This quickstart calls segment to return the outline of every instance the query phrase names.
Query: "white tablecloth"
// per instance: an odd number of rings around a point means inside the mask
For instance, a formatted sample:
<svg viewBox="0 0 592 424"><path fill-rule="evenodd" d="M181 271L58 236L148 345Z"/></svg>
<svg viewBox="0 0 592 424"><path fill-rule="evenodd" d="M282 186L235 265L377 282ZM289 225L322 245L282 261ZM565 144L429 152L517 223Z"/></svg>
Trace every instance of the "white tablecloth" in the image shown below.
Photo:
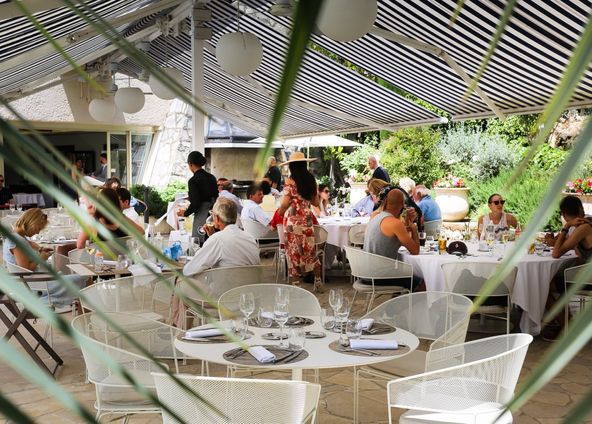
<svg viewBox="0 0 592 424"><path fill-rule="evenodd" d="M318 218L319 223L328 233L327 243L342 248L349 245L349 230L353 225L362 224L366 225L369 221L369 217L347 218L329 217Z"/></svg>
<svg viewBox="0 0 592 424"><path fill-rule="evenodd" d="M520 326L522 331L535 335L539 335L541 328L541 321L545 311L545 305L549 290L550 281L557 271L567 262L575 260L575 253L571 252L558 259L552 258L548 252L545 256L529 255L525 252L517 264L517 275L511 299L513 303L521 307L524 311L521 320ZM473 262L498 262L498 255L490 257L488 253L478 252L476 244L468 243L469 251L472 255L462 259L453 255L433 253L428 254L410 255L406 252L401 252L404 261L413 265L415 274L425 280L427 290L442 291L446 290L445 280L441 267L443 263L462 261ZM508 251L511 247L511 242L507 247Z"/></svg>
<svg viewBox="0 0 592 424"><path fill-rule="evenodd" d="M45 206L44 196L40 193L33 193L29 194L25 193L17 193L13 195L14 200L17 205L30 204L36 204L40 208Z"/></svg>

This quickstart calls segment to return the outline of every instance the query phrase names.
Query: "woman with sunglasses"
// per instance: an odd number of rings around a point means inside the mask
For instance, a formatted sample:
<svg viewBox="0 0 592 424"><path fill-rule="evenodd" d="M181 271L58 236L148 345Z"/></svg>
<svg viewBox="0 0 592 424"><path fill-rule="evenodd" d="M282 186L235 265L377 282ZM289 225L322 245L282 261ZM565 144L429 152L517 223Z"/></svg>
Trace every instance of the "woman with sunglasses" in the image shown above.
<svg viewBox="0 0 592 424"><path fill-rule="evenodd" d="M503 231L507 231L510 227L517 228L519 225L517 219L512 214L504 212L504 207L505 201L500 194L491 194L488 200L488 205L490 209L490 213L487 214L480 217L478 223L478 233L479 239L485 239L487 226L493 226L493 230L495 235L495 239L499 240Z"/></svg>
<svg viewBox="0 0 592 424"><path fill-rule="evenodd" d="M315 216L320 217L324 217L330 215L330 202L329 197L330 191L329 187L325 184L318 184L319 202L319 206L313 206L313 210L315 214Z"/></svg>

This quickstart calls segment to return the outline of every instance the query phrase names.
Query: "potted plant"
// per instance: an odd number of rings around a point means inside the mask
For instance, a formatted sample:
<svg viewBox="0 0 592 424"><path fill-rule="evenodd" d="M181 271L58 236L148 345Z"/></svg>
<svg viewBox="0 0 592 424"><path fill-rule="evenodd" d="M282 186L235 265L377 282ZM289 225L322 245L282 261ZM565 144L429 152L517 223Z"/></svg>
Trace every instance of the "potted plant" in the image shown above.
<svg viewBox="0 0 592 424"><path fill-rule="evenodd" d="M584 179L580 178L570 181L566 184L566 188L563 192L564 195L574 195L580 198L584 208L585 214L589 215L592 214L592 177L588 177L590 178Z"/></svg>
<svg viewBox="0 0 592 424"><path fill-rule="evenodd" d="M464 179L449 174L448 176L438 179L433 185L436 195L435 200L441 210L443 221L459 221L464 219L467 215L469 210L468 195L469 189L465 184Z"/></svg>

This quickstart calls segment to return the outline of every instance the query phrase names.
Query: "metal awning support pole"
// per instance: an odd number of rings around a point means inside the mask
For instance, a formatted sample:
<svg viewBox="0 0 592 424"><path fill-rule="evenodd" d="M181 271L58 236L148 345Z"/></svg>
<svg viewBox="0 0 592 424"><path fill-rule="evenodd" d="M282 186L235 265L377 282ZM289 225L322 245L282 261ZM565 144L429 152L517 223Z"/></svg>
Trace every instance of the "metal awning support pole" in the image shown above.
<svg viewBox="0 0 592 424"><path fill-rule="evenodd" d="M202 7L199 1L194 4L192 19L192 27L193 29L191 39L192 65L192 76L191 80L192 94L194 101L203 108L205 94L204 85L204 51L206 42L211 36L211 29L201 26L203 22L211 20L211 11ZM205 154L205 136L204 129L206 116L199 110L193 107L192 114L192 150L196 150Z"/></svg>

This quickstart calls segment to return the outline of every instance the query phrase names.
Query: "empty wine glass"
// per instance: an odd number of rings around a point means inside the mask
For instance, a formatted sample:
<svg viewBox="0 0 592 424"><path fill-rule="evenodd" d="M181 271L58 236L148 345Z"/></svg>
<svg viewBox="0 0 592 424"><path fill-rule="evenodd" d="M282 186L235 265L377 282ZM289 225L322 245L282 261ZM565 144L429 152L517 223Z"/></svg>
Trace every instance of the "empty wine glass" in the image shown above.
<svg viewBox="0 0 592 424"><path fill-rule="evenodd" d="M287 303L276 303L274 307L274 319L278 324L280 328L280 347L288 348L289 344L284 342L283 333L284 335L284 324L288 321L289 315L289 311Z"/></svg>
<svg viewBox="0 0 592 424"><path fill-rule="evenodd" d="M343 293L342 289L338 288L336 289L331 289L329 295L329 303L334 312L335 317L337 317L337 311L341 308L343 301Z"/></svg>
<svg viewBox="0 0 592 424"><path fill-rule="evenodd" d="M287 287L277 287L275 297L275 303L280 303L289 304L290 298L290 293Z"/></svg>
<svg viewBox="0 0 592 424"><path fill-rule="evenodd" d="M336 319L340 324L341 335L340 336L340 344L344 345L348 344L348 340L345 333L346 323L350 313L351 305L351 300L343 296L342 301L340 308L336 312Z"/></svg>
<svg viewBox="0 0 592 424"><path fill-rule="evenodd" d="M255 305L254 296L252 292L249 292L240 294L239 305L240 311L244 314L245 318L245 334L248 334L248 323L250 316L255 310Z"/></svg>

